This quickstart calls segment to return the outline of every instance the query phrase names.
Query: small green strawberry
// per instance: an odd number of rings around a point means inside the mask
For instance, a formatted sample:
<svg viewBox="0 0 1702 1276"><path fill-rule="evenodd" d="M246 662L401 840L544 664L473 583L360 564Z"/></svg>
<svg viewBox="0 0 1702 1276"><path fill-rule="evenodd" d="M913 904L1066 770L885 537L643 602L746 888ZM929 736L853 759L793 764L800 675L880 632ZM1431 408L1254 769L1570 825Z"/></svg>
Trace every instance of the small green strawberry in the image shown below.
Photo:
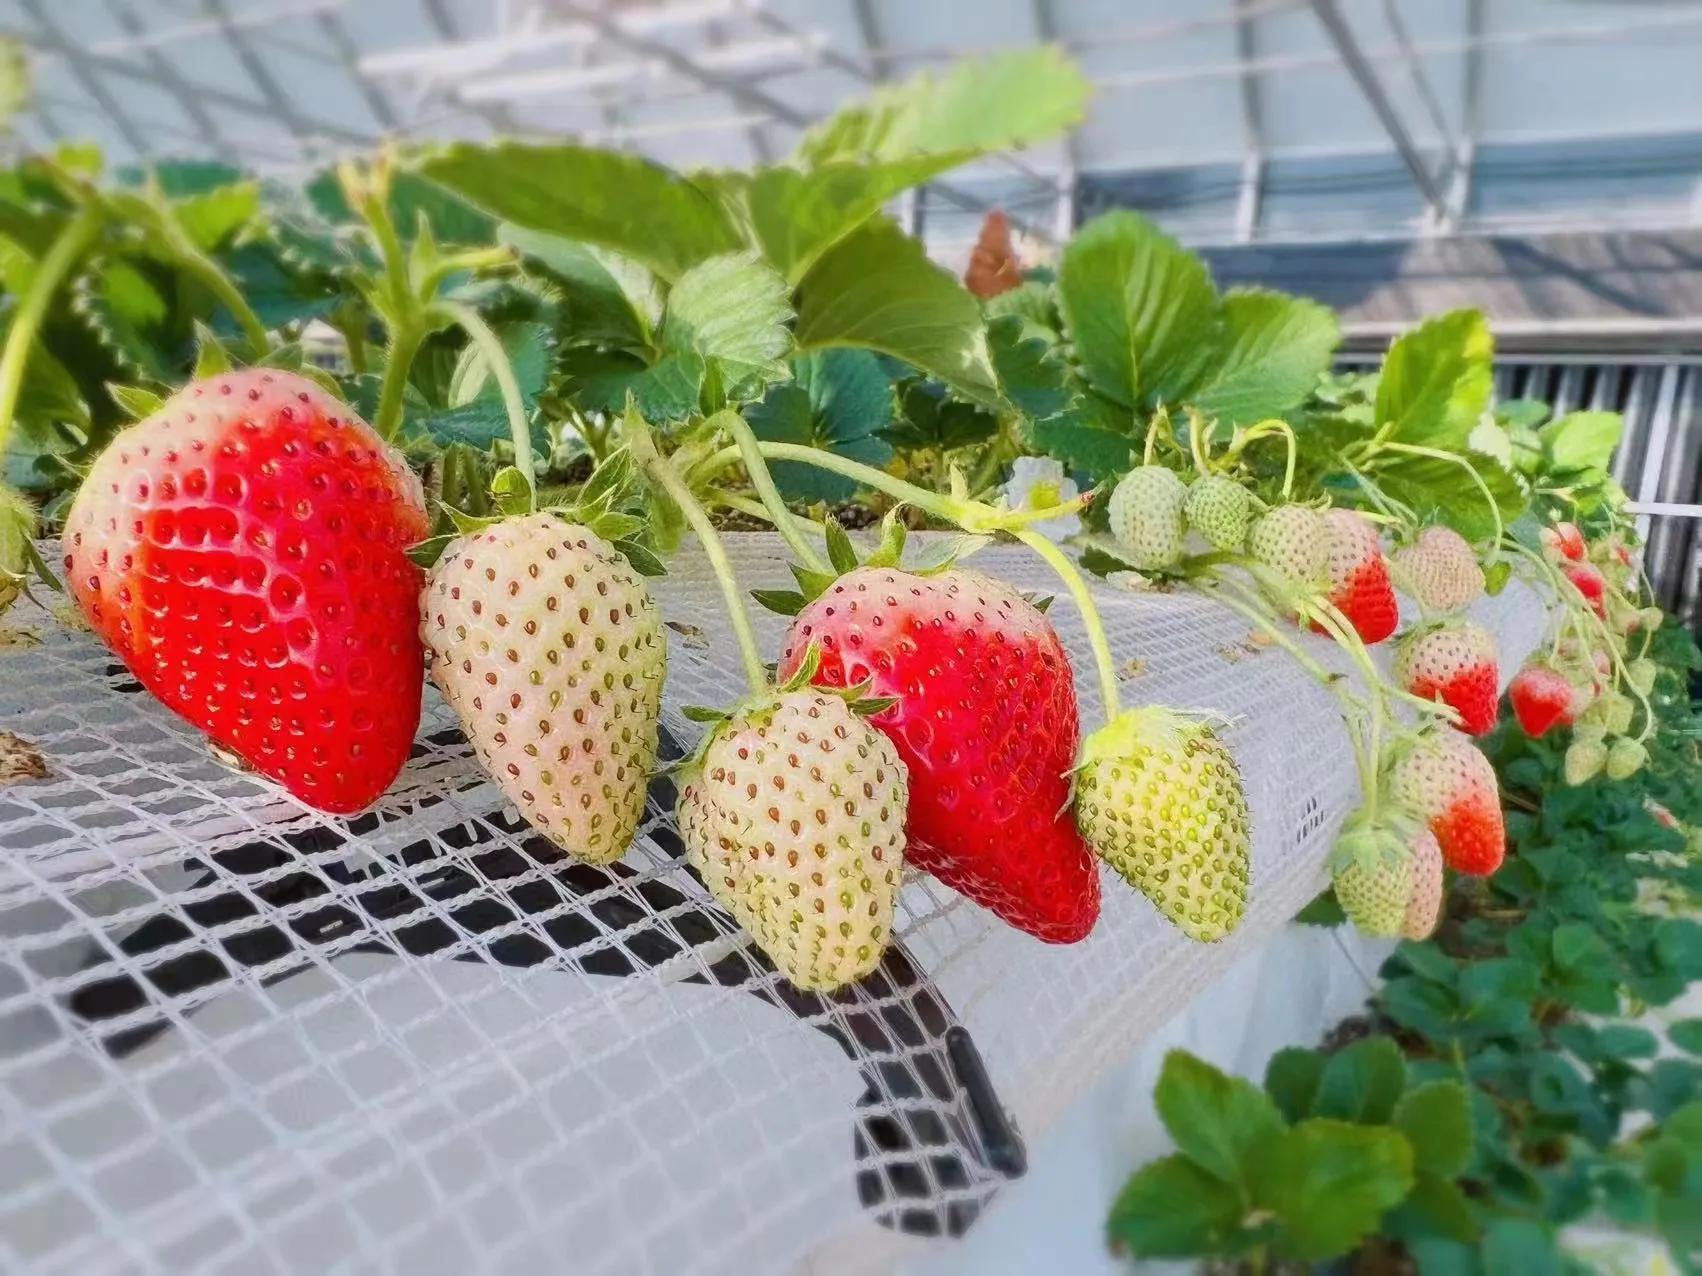
<svg viewBox="0 0 1702 1276"><path fill-rule="evenodd" d="M1601 719L1609 735L1622 735L1630 729L1636 710L1636 702L1630 697L1616 690L1609 690L1603 694L1600 702L1602 706Z"/></svg>
<svg viewBox="0 0 1702 1276"><path fill-rule="evenodd" d="M1589 781L1602 771L1606 764L1609 754L1609 747L1601 741L1575 738L1566 751L1563 762L1563 773L1566 784L1576 787Z"/></svg>
<svg viewBox="0 0 1702 1276"><path fill-rule="evenodd" d="M1611 780L1624 780L1637 773L1645 765L1648 755L1646 747L1638 741L1629 737L1621 737L1613 741L1609 748L1605 764L1605 772Z"/></svg>
<svg viewBox="0 0 1702 1276"><path fill-rule="evenodd" d="M1599 720L1592 718L1581 718L1575 725L1573 729L1573 743L1605 743L1607 731L1605 727Z"/></svg>
<svg viewBox="0 0 1702 1276"><path fill-rule="evenodd" d="M29 546L36 533L38 518L34 505L20 492L0 482L0 614L4 614L21 594L30 574Z"/></svg>
<svg viewBox="0 0 1702 1276"><path fill-rule="evenodd" d="M1181 557L1185 527L1183 513L1188 489L1174 472L1162 466L1146 465L1130 471L1118 484L1112 495L1109 507L1109 526L1131 565L1141 570L1161 569L1172 565Z"/></svg>
<svg viewBox="0 0 1702 1276"><path fill-rule="evenodd" d="M1320 512L1307 506L1292 504L1276 507L1254 521L1248 537L1248 549L1253 559L1278 574L1293 592L1304 595L1326 594L1331 585L1331 539L1328 525Z"/></svg>
<svg viewBox="0 0 1702 1276"><path fill-rule="evenodd" d="M422 598L421 637L429 653L431 677L458 715L486 770L530 823L569 853L590 863L610 863L625 854L642 818L649 779L655 767L666 650L660 615L642 579L620 552L589 529L546 512L508 518L450 541L430 573Z"/></svg>
<svg viewBox="0 0 1702 1276"><path fill-rule="evenodd" d="M1653 690L1658 673L1658 667L1654 661L1646 657L1640 657L1630 662L1627 668L1627 676L1630 683L1637 691L1646 696Z"/></svg>
<svg viewBox="0 0 1702 1276"><path fill-rule="evenodd" d="M1342 834L1335 848L1332 874L1337 901L1359 931L1373 937L1395 937L1402 933L1414 887L1414 857L1394 833L1362 829Z"/></svg>
<svg viewBox="0 0 1702 1276"><path fill-rule="evenodd" d="M1128 710L1085 740L1076 779L1075 817L1083 837L1101 858L1150 899L1164 915L1194 939L1211 943L1233 932L1244 913L1250 868L1251 834L1243 783L1234 759L1206 723L1160 706Z"/></svg>
<svg viewBox="0 0 1702 1276"><path fill-rule="evenodd" d="M1199 533L1217 551L1238 552L1245 544L1254 510L1252 494L1242 485L1223 475L1206 475L1196 479L1188 489L1184 509L1187 525Z"/></svg>
<svg viewBox="0 0 1702 1276"><path fill-rule="evenodd" d="M835 692L802 685L740 709L714 727L683 776L677 815L689 862L785 977L800 989L830 991L854 982L876 969L890 940L903 866L908 789L907 771L892 742Z"/></svg>
<svg viewBox="0 0 1702 1276"><path fill-rule="evenodd" d="M1658 630L1664 622L1665 618L1664 610L1657 605L1651 605L1642 609L1640 614L1641 628L1650 631Z"/></svg>

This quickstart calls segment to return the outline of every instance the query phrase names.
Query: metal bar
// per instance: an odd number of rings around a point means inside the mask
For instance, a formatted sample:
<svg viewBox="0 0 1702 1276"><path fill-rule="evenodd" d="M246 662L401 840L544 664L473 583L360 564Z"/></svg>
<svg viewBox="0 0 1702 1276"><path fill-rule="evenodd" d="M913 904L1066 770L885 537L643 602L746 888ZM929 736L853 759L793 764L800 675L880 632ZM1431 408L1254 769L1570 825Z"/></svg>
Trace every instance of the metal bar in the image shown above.
<svg viewBox="0 0 1702 1276"><path fill-rule="evenodd" d="M57 43L65 54L70 71L110 120L127 145L140 157L152 155L154 148L146 135L136 127L99 75L97 59L84 54L66 39L56 20L49 16L41 0L22 0L22 6L43 34Z"/></svg>
<svg viewBox="0 0 1702 1276"><path fill-rule="evenodd" d="M1628 501L1624 508L1630 513L1646 517L1677 517L1689 519L1702 519L1702 504L1695 504L1652 501Z"/></svg>
<svg viewBox="0 0 1702 1276"><path fill-rule="evenodd" d="M244 31L234 23L224 0L201 0L207 11L218 24L228 45L277 118L293 134L304 141L312 135L312 129L294 101L289 97L265 60L257 54Z"/></svg>
<svg viewBox="0 0 1702 1276"><path fill-rule="evenodd" d="M193 125L200 140L217 154L230 161L239 161L241 157L237 148L219 129L202 99L193 92L175 65L161 54L155 44L145 41L146 28L126 0L107 0L108 11L129 35L136 38L135 49L178 103Z"/></svg>
<svg viewBox="0 0 1702 1276"><path fill-rule="evenodd" d="M46 48L75 62L79 60L102 73L144 83L159 84L157 77L151 72L113 55L83 52L63 35L46 28L33 31L0 27L0 35L14 36L34 48ZM222 106L248 116L276 123L276 112L266 104L229 91L182 76L186 89L206 102ZM327 120L315 119L310 122L314 135L325 139L367 146L376 140L373 136ZM21 0L26 6L39 7L41 0Z"/></svg>
<svg viewBox="0 0 1702 1276"><path fill-rule="evenodd" d="M1235 237L1239 242L1250 242L1256 237L1261 214L1265 163L1263 140L1263 104L1257 77L1250 69L1257 56L1255 31L1253 24L1256 0L1236 0L1236 13L1242 18L1235 27L1236 51L1243 68L1239 81L1241 104L1244 159L1236 212Z"/></svg>
<svg viewBox="0 0 1702 1276"><path fill-rule="evenodd" d="M1053 184L1056 199L1054 224L1056 238L1062 243L1073 231L1076 218L1076 187L1081 165L1080 148L1072 130L1062 138L1064 169ZM1032 0L1032 11L1035 28L1041 42L1059 43L1060 37L1052 0Z"/></svg>
<svg viewBox="0 0 1702 1276"><path fill-rule="evenodd" d="M375 119L383 129L394 131L402 126L400 118L379 86L359 70L359 48L335 12L320 12L315 21L338 60L346 69Z"/></svg>
<svg viewBox="0 0 1702 1276"><path fill-rule="evenodd" d="M1337 6L1337 0L1311 0L1312 8L1338 51L1343 64L1356 83L1387 134L1433 213L1438 217L1444 215L1446 206L1445 196L1395 108L1374 66L1359 46L1357 39Z"/></svg>

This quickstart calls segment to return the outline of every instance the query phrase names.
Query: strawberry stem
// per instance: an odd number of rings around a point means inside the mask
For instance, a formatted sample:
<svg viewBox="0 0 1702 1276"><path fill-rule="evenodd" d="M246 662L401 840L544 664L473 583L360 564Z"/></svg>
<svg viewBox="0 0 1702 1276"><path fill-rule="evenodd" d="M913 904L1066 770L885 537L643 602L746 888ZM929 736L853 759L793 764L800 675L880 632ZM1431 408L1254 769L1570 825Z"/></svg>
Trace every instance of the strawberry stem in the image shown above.
<svg viewBox="0 0 1702 1276"><path fill-rule="evenodd" d="M92 203L85 205L62 230L35 271L19 302L9 327L0 357L0 456L4 455L6 441L17 407L27 363L35 338L54 296L64 278L98 234L103 224L103 216L99 207Z"/></svg>
<svg viewBox="0 0 1702 1276"><path fill-rule="evenodd" d="M743 601L744 596L726 554L724 545L703 507L667 459L659 453L647 426L631 407L630 400L623 427L623 434L634 460L678 506L702 545L717 580L740 653L743 669L752 694L760 696L768 690L769 680Z"/></svg>
<svg viewBox="0 0 1702 1276"><path fill-rule="evenodd" d="M526 480L529 510L536 510L536 482L528 411L510 360L501 340L475 309L462 303L442 301L432 306L430 312L459 327L484 356L497 383L502 397L515 453L515 466Z"/></svg>
<svg viewBox="0 0 1702 1276"><path fill-rule="evenodd" d="M1101 617L1090 590L1075 565L1047 538L1026 528L1017 527L1005 529L1044 560L1060 577L1072 596L1085 627L1098 674L1105 722L1109 725L1118 715L1120 706L1116 670Z"/></svg>
<svg viewBox="0 0 1702 1276"><path fill-rule="evenodd" d="M1484 499L1493 521L1494 531L1492 542L1492 563L1497 555L1504 536L1504 526L1498 502L1475 466L1461 454L1423 446L1389 441L1381 445L1383 449L1407 455L1419 456L1452 464L1465 470Z"/></svg>
<svg viewBox="0 0 1702 1276"><path fill-rule="evenodd" d="M711 418L710 425L720 424L733 437L752 483L769 519L802 565L813 571L826 573L831 570L825 558L817 551L804 534L778 490L761 451L760 443L752 429L737 411L727 409Z"/></svg>

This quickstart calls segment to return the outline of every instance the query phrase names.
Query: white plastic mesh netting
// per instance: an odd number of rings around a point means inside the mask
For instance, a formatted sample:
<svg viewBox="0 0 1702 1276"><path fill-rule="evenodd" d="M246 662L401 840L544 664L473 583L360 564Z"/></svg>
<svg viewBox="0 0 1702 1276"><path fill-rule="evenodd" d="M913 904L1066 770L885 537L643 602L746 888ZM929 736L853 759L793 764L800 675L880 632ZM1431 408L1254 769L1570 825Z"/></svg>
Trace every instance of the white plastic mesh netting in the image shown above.
<svg viewBox="0 0 1702 1276"><path fill-rule="evenodd" d="M1334 701L1281 652L1249 643L1246 623L1194 595L1139 595L1108 584L1096 588L1128 698L1219 711L1246 778L1256 838L1250 909L1237 935L1217 946L1192 944L1112 875L1098 929L1081 945L1051 948L1011 929L928 878L907 881L894 954L861 987L831 1000L801 996L771 973L678 859L660 788L641 838L612 871L563 863L508 812L432 692L413 759L381 806L351 821L322 816L212 758L199 736L138 688L95 639L24 603L10 616L36 639L0 654L0 723L41 747L52 775L0 790L0 1269L49 1272L144 1271L788 1270L821 1248L882 1227L929 1234L961 1232L1070 1099L1289 918L1320 888L1331 832L1355 801L1355 777ZM666 725L682 743L694 735L680 707L730 701L743 685L714 584L700 555L686 551L656 588L672 627ZM1507 675L1542 634L1542 601L1518 581L1474 611L1497 638ZM730 537L742 585L774 588L789 582L777 540ZM1083 631L1065 596L1050 612L1076 662L1085 725L1100 712ZM1040 563L1016 547L987 550L972 565L1040 593L1058 592ZM758 631L771 654L786 622L766 616ZM1324 663L1346 670L1330 643L1305 637Z"/></svg>

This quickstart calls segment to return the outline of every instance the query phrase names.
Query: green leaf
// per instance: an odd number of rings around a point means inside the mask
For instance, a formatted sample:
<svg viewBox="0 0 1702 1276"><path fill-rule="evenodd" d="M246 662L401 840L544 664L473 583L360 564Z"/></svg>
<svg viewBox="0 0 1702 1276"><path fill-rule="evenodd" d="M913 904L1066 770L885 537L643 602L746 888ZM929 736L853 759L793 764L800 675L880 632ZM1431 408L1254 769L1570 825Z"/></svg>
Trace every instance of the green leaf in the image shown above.
<svg viewBox="0 0 1702 1276"><path fill-rule="evenodd" d="M1451 1178L1443 1177L1421 1168L1416 1174L1413 1188L1402 1209L1414 1211L1436 1232L1454 1241L1468 1243L1475 1242L1481 1232L1469 1198Z"/></svg>
<svg viewBox="0 0 1702 1276"><path fill-rule="evenodd" d="M1311 1115L1314 1101L1326 1062L1325 1056L1316 1050L1292 1047L1276 1051L1267 1064L1264 1085L1283 1115L1291 1124Z"/></svg>
<svg viewBox="0 0 1702 1276"><path fill-rule="evenodd" d="M1623 1060L1641 1058L1654 1058L1659 1051L1659 1042L1655 1034L1647 1029L1631 1024L1610 1023L1602 1026L1597 1035L1597 1043L1604 1058Z"/></svg>
<svg viewBox="0 0 1702 1276"><path fill-rule="evenodd" d="M1133 453L1140 443L1129 435L1112 431L1092 423L1085 414L1078 411L1068 411L1057 416L1032 423L1026 432L1034 447L1064 463L1067 468L1099 481L1121 474L1130 468Z"/></svg>
<svg viewBox="0 0 1702 1276"><path fill-rule="evenodd" d="M1413 1185L1412 1153L1404 1137L1391 1129L1356 1125L1325 1118L1312 1118L1268 1142L1256 1164L1254 1199L1258 1205L1275 1211L1281 1226L1274 1247L1287 1257L1316 1261L1345 1253L1376 1228L1384 1212L1403 1200Z"/></svg>
<svg viewBox="0 0 1702 1276"><path fill-rule="evenodd" d="M630 395L645 419L658 422L676 422L691 416L698 409L705 368L693 353L670 355L650 364L638 356L617 351L578 347L564 352L559 361L567 389L586 410L608 413L621 412Z"/></svg>
<svg viewBox="0 0 1702 1276"><path fill-rule="evenodd" d="M765 259L792 284L799 283L822 254L878 214L893 197L974 155L960 151L875 163L836 161L805 171L789 167L767 167L750 174L731 172L698 175L693 181L718 197L739 225L746 226Z"/></svg>
<svg viewBox="0 0 1702 1276"><path fill-rule="evenodd" d="M1495 407L1495 414L1510 430L1523 429L1535 429L1549 419L1552 414L1550 406L1537 400L1526 399L1502 400Z"/></svg>
<svg viewBox="0 0 1702 1276"><path fill-rule="evenodd" d="M640 263L671 283L698 262L742 248L738 234L716 201L686 178L636 156L575 146L504 142L493 145L455 144L424 157L420 171L499 219L523 227L606 247Z"/></svg>
<svg viewBox="0 0 1702 1276"><path fill-rule="evenodd" d="M1608 956L1606 946L1593 927L1584 922L1566 922L1556 927L1551 940L1554 963L1563 969L1577 969L1606 961Z"/></svg>
<svg viewBox="0 0 1702 1276"><path fill-rule="evenodd" d="M1226 1184L1245 1183L1254 1171L1254 1149L1282 1132L1283 1120L1270 1098L1248 1081L1228 1075L1184 1051L1172 1050L1166 1055L1154 1095L1157 1111L1179 1150L1208 1173Z"/></svg>
<svg viewBox="0 0 1702 1276"><path fill-rule="evenodd" d="M1688 1053L1702 1055L1702 1018L1692 1018L1673 1022L1667 1029L1668 1039L1674 1046Z"/></svg>
<svg viewBox="0 0 1702 1276"><path fill-rule="evenodd" d="M564 339L577 343L605 344L636 352L647 350L662 314L663 294L649 269L608 249L506 223L498 228L498 241L512 247L545 268L565 285L562 298Z"/></svg>
<svg viewBox="0 0 1702 1276"><path fill-rule="evenodd" d="M552 335L549 328L539 323L502 324L497 333L527 407L533 406L548 382L552 350ZM480 398L501 402L501 391L484 351L470 341L461 351L451 377L448 396L449 406L458 407Z"/></svg>
<svg viewBox="0 0 1702 1276"><path fill-rule="evenodd" d="M922 246L886 218L878 218L849 236L820 259L798 287L796 338L800 350L855 346L887 354L943 380L968 398L993 406L999 395L978 304L947 271L928 260Z"/></svg>
<svg viewBox="0 0 1702 1276"><path fill-rule="evenodd" d="M1063 251L1059 275L1059 302L1088 383L1103 396L1124 407L1149 409L1160 403L1181 404L1200 384L1217 360L1224 333L1221 307L1206 266L1138 213L1118 211L1101 215L1082 228Z"/></svg>
<svg viewBox="0 0 1702 1276"><path fill-rule="evenodd" d="M1296 924L1320 927L1334 927L1346 923L1346 915L1332 887L1326 887L1295 915L1294 920Z"/></svg>
<svg viewBox="0 0 1702 1276"><path fill-rule="evenodd" d="M662 332L662 347L670 353L693 353L707 365L721 368L721 383L731 399L749 398L768 383L785 380L790 374L784 359L793 338L786 326L792 315L785 281L751 252L714 257L693 267L682 276L669 294Z"/></svg>
<svg viewBox="0 0 1702 1276"><path fill-rule="evenodd" d="M1436 517L1473 542L1491 537L1496 525L1483 494L1458 465L1433 457L1379 454L1372 474L1389 495L1411 507L1421 520ZM1514 473L1485 456L1476 453L1468 458L1494 499L1504 527L1511 524L1525 511L1530 495Z"/></svg>
<svg viewBox="0 0 1702 1276"><path fill-rule="evenodd" d="M1554 470L1583 470L1605 472L1623 433L1623 418L1619 413L1602 411L1577 411L1541 427L1537 432L1544 447L1548 464Z"/></svg>
<svg viewBox="0 0 1702 1276"><path fill-rule="evenodd" d="M1090 89L1079 68L1058 47L1041 46L958 63L942 75L919 74L906 82L879 90L865 102L847 107L804 135L795 157L808 167L838 160L888 161L941 152L981 152L1016 149L1053 136L1082 122Z"/></svg>
<svg viewBox="0 0 1702 1276"><path fill-rule="evenodd" d="M615 540L612 544L629 562L640 575L653 578L666 575L666 566L660 557L643 541L629 537Z"/></svg>
<svg viewBox="0 0 1702 1276"><path fill-rule="evenodd" d="M1302 402L1330 367L1340 334L1333 310L1311 300L1265 290L1240 290L1227 293L1222 302L1225 342L1219 361L1202 388L1191 397L1194 405L1207 415L1235 424L1247 424L1278 415Z"/></svg>
<svg viewBox="0 0 1702 1276"><path fill-rule="evenodd" d="M197 345L197 357L192 376L197 380L220 375L231 370L232 364L230 356L213 332L198 322L194 325Z"/></svg>
<svg viewBox="0 0 1702 1276"><path fill-rule="evenodd" d="M762 401L746 408L746 418L759 439L812 446L880 468L890 459L892 451L880 435L891 418L891 387L875 356L858 350L828 350L800 357L793 362L794 383L771 386ZM854 481L799 462L780 461L769 466L777 485L788 499L831 502L849 499L858 488Z"/></svg>
<svg viewBox="0 0 1702 1276"><path fill-rule="evenodd" d="M986 442L998 432L998 417L978 406L951 398L938 383L919 378L904 385L899 397L899 414L894 423L880 433L895 449L917 451L930 450L947 451Z"/></svg>
<svg viewBox="0 0 1702 1276"><path fill-rule="evenodd" d="M107 387L109 396L127 418L133 421L144 420L164 405L165 399L153 391L137 386L109 383Z"/></svg>
<svg viewBox="0 0 1702 1276"><path fill-rule="evenodd" d="M259 217L261 204L259 184L251 181L238 181L173 202L172 213L191 241L201 250L210 252L218 249Z"/></svg>
<svg viewBox="0 0 1702 1276"><path fill-rule="evenodd" d="M1391 437L1398 441L1450 449L1462 449L1487 404L1491 391L1493 340L1483 314L1475 310L1456 310L1430 320L1397 339L1385 358L1376 391L1375 420L1378 426L1394 425Z"/></svg>
<svg viewBox="0 0 1702 1276"><path fill-rule="evenodd" d="M1454 1081L1434 1081L1414 1087L1401 1098L1392 1115L1392 1124L1405 1135L1411 1147L1415 1166L1445 1178L1452 1178L1463 1172L1470 1158L1473 1142L1469 1097L1464 1086Z"/></svg>
<svg viewBox="0 0 1702 1276"><path fill-rule="evenodd" d="M1532 1219L1499 1218L1488 1224L1483 1238L1481 1256L1483 1276L1560 1276L1565 1267L1553 1233L1549 1227Z"/></svg>
<svg viewBox="0 0 1702 1276"><path fill-rule="evenodd" d="M1126 1246L1138 1258L1209 1256L1231 1251L1240 1226L1242 1212L1237 1191L1207 1174L1184 1156L1173 1155L1148 1163L1129 1180L1113 1203L1108 1222L1109 1239Z"/></svg>
<svg viewBox="0 0 1702 1276"><path fill-rule="evenodd" d="M1044 419L1063 412L1073 395L1067 384L1068 368L1055 343L1031 331L1019 315L1005 315L990 319L987 330L989 349L1004 397L1031 420Z"/></svg>
<svg viewBox="0 0 1702 1276"><path fill-rule="evenodd" d="M1398 1048L1389 1037L1373 1036L1352 1043L1330 1057L1324 1067L1311 1109L1318 1116L1371 1124L1381 1124L1388 1120L1406 1085L1405 1066Z"/></svg>

